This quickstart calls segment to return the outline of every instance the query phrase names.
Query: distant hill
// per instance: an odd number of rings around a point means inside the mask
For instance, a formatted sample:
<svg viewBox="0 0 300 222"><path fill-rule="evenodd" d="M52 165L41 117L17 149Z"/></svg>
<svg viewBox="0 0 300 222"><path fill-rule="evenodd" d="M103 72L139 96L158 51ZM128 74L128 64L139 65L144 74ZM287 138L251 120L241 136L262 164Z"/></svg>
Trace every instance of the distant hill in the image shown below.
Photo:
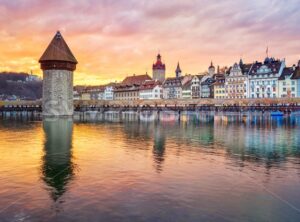
<svg viewBox="0 0 300 222"><path fill-rule="evenodd" d="M8 81L6 80L13 81L26 81L26 79L29 75L28 73L24 73L8 72L0 72L0 79L1 83L3 81Z"/></svg>
<svg viewBox="0 0 300 222"><path fill-rule="evenodd" d="M8 99L14 96L19 99L34 100L42 98L42 82L40 81L36 81L26 82L26 78L30 75L26 73L2 72L4 73L0 73L0 99Z"/></svg>

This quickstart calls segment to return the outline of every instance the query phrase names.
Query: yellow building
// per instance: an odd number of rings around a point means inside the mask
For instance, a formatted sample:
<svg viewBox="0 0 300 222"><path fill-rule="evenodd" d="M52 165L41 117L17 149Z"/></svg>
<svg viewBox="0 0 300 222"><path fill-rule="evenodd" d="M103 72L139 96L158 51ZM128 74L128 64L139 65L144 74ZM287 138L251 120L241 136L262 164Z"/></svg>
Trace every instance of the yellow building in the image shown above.
<svg viewBox="0 0 300 222"><path fill-rule="evenodd" d="M91 100L91 94L88 92L84 92L82 93L81 94L80 99L83 100Z"/></svg>
<svg viewBox="0 0 300 222"><path fill-rule="evenodd" d="M214 83L212 84L214 96L215 99L224 99L226 98L225 81L225 76L220 77L216 79Z"/></svg>

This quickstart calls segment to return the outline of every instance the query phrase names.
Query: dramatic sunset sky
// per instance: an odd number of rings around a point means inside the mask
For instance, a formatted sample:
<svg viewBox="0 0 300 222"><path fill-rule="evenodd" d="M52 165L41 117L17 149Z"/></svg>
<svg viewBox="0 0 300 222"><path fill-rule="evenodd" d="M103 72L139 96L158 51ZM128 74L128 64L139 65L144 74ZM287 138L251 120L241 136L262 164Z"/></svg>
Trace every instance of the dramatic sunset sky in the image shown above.
<svg viewBox="0 0 300 222"><path fill-rule="evenodd" d="M167 75L172 77L178 60L184 73L196 74L206 70L211 60L216 64L229 66L242 57L245 62L251 62L264 59L267 45L269 46L269 54L277 58L286 58L288 66L296 63L300 57L300 0L253 0L249 1L241 0L175 0L169 1L153 0L20 0L0 0L0 71L18 71L28 72L32 69L35 74L41 75L38 60L58 29L59 29L79 62L75 75L75 84L100 84L121 79L130 74L143 74L147 71L151 75L152 64L159 50L167 67Z"/></svg>

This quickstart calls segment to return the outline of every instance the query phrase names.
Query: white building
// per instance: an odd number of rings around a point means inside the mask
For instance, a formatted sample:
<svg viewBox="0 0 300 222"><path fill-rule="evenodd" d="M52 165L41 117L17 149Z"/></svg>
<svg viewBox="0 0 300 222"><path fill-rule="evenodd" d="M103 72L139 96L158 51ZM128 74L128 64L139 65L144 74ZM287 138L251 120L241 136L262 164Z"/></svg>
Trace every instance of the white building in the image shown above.
<svg viewBox="0 0 300 222"><path fill-rule="evenodd" d="M27 78L26 76L26 82L35 82L42 81L42 77L41 79L40 77L36 75L30 74L30 76L29 74Z"/></svg>
<svg viewBox="0 0 300 222"><path fill-rule="evenodd" d="M277 98L279 94L279 90L278 79L281 75L285 66L285 61L276 60L273 58L266 58L263 64L258 62L253 63L248 76L249 81L248 85L249 97L252 98Z"/></svg>
<svg viewBox="0 0 300 222"><path fill-rule="evenodd" d="M296 72L296 66L289 68L284 68L284 69L281 75L278 80L279 88L279 97L284 98L292 98L297 97L297 93L298 89L297 85L297 79L293 78Z"/></svg>
<svg viewBox="0 0 300 222"><path fill-rule="evenodd" d="M201 98L201 81L204 75L195 75L194 77L193 75L191 87L192 98Z"/></svg>
<svg viewBox="0 0 300 222"><path fill-rule="evenodd" d="M163 90L162 85L159 81L151 80L146 80L140 87L139 94L139 98L143 100L156 99L162 99L163 97Z"/></svg>
<svg viewBox="0 0 300 222"><path fill-rule="evenodd" d="M114 98L114 89L113 85L109 85L105 87L103 95L103 100L113 100Z"/></svg>

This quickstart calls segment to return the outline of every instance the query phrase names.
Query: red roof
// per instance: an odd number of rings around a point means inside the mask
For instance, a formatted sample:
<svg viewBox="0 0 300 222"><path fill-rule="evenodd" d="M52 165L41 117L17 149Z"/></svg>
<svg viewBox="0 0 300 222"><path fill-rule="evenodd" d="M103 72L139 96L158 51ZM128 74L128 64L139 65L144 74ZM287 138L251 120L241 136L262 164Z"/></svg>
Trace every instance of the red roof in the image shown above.
<svg viewBox="0 0 300 222"><path fill-rule="evenodd" d="M62 36L60 32L58 31L39 60L40 63L50 61L55 61L68 62L76 64L78 63L76 59L68 46Z"/></svg>
<svg viewBox="0 0 300 222"><path fill-rule="evenodd" d="M122 82L122 84L128 85L137 84L135 85L140 85L147 80L152 80L150 76L147 74L143 74L145 75L135 75L126 77Z"/></svg>
<svg viewBox="0 0 300 222"><path fill-rule="evenodd" d="M150 81L146 81L140 86L140 90L143 90L152 89L159 85L163 85L162 84L160 81L152 80L148 80Z"/></svg>
<svg viewBox="0 0 300 222"><path fill-rule="evenodd" d="M161 56L162 55L158 54L156 63L154 64L153 65L153 69L156 70L158 69L165 70L165 64L163 64L161 60Z"/></svg>

